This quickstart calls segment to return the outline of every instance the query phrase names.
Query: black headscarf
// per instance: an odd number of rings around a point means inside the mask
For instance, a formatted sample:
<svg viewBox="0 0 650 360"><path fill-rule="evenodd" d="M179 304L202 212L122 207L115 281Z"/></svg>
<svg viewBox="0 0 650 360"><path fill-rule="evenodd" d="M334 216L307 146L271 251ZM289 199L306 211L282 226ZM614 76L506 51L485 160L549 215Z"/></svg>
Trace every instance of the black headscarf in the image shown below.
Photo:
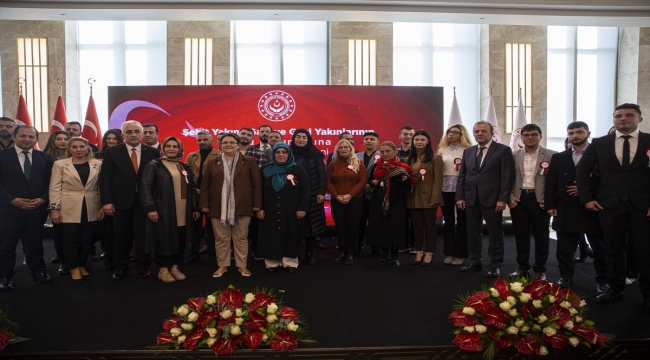
<svg viewBox="0 0 650 360"><path fill-rule="evenodd" d="M321 151L313 144L313 140L309 131L303 128L295 129L290 147L294 155L305 156L303 157L312 158L323 159L323 155ZM307 144L303 147L298 147L295 143L295 138L297 133L301 133L306 135L308 140Z"/></svg>

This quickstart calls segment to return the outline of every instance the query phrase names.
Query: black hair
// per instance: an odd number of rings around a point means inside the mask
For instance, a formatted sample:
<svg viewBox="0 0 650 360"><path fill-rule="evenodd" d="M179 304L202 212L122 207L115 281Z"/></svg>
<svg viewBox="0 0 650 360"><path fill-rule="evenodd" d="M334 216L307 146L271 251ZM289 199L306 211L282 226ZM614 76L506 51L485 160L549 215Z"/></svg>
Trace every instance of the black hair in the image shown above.
<svg viewBox="0 0 650 360"><path fill-rule="evenodd" d="M159 134L159 131L158 126L152 123L149 123L142 125L143 128L148 127L154 127L155 129L156 134Z"/></svg>
<svg viewBox="0 0 650 360"><path fill-rule="evenodd" d="M576 129L584 126L585 130L589 131L589 128L588 124L582 121L575 121L570 123L569 123L567 127L567 131L568 130Z"/></svg>
<svg viewBox="0 0 650 360"><path fill-rule="evenodd" d="M614 111L622 109L634 109L637 113L640 116L638 117L642 116L642 113L639 105L631 103L623 103L625 104L618 105L615 109Z"/></svg>
<svg viewBox="0 0 650 360"><path fill-rule="evenodd" d="M371 131L369 132L365 132L363 135L364 139L367 136L373 136L377 138L378 139L380 139L380 137L378 133Z"/></svg>
<svg viewBox="0 0 650 360"><path fill-rule="evenodd" d="M432 161L434 157L434 153L432 149L431 140L430 135L425 130L421 129L415 132L413 136L413 140L417 136L422 135L420 136L424 136L429 140L425 147L424 152L424 157L421 162L427 163ZM412 147L409 155L405 162L410 165L416 162L418 156L417 151Z"/></svg>
<svg viewBox="0 0 650 360"><path fill-rule="evenodd" d="M521 129L520 133L522 134L525 132L538 131L540 135L542 135L542 131L540 127L538 125L534 124L525 124Z"/></svg>

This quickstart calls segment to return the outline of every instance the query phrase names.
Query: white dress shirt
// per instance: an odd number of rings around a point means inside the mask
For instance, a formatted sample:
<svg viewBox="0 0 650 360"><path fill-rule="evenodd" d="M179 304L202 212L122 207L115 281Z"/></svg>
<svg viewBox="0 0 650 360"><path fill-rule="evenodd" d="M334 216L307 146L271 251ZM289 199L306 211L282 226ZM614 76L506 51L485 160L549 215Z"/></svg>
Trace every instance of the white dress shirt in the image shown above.
<svg viewBox="0 0 650 360"><path fill-rule="evenodd" d="M478 163L479 167L480 167L484 161L488 152L490 146L492 142L492 140L490 140L486 145L482 146L479 143L476 153L477 157L478 155L481 147L484 147L483 154L483 156L479 165Z"/></svg>
<svg viewBox="0 0 650 360"><path fill-rule="evenodd" d="M20 148L16 145L14 145L15 150L16 150L20 165L24 172L25 155L23 152L24 150ZM26 151L28 151L27 157L28 156L30 163L33 167L33 155L32 157L33 148Z"/></svg>
<svg viewBox="0 0 650 360"><path fill-rule="evenodd" d="M623 134L616 130L615 150L616 156L621 165L623 164L623 148L625 139L622 138ZM630 147L630 165L634 159L638 146L639 132L639 128L637 130L629 134L632 137L628 139Z"/></svg>
<svg viewBox="0 0 650 360"><path fill-rule="evenodd" d="M532 154L528 154L524 148L523 161L524 159L523 170L522 189L535 189L534 181L535 175L538 168L538 162L537 162L539 151L539 146L536 151Z"/></svg>

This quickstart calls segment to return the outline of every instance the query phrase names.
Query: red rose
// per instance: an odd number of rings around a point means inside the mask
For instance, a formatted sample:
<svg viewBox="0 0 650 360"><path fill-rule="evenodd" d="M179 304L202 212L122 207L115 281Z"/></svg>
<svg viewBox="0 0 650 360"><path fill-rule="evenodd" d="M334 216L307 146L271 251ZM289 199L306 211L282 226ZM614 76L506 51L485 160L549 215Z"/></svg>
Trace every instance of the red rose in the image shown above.
<svg viewBox="0 0 650 360"><path fill-rule="evenodd" d="M298 315L298 311L292 308L285 306L281 305L279 308L280 314L280 318L284 318L288 319L292 321L296 320L296 319Z"/></svg>
<svg viewBox="0 0 650 360"><path fill-rule="evenodd" d="M506 348L512 346L513 342L512 338L505 334L499 335L497 335L498 331L499 330L493 329L492 329L488 331L488 334L495 342L496 347L500 349Z"/></svg>
<svg viewBox="0 0 650 360"><path fill-rule="evenodd" d="M502 278L500 278L495 282L494 287L499 293L501 297L502 297L505 301L510 294L509 291L509 282Z"/></svg>
<svg viewBox="0 0 650 360"><path fill-rule="evenodd" d="M242 337L242 341L245 346L253 350L254 350L262 343L264 334L259 330L255 329L254 330L246 331Z"/></svg>
<svg viewBox="0 0 650 360"><path fill-rule="evenodd" d="M607 339L599 332L592 326L578 325L574 324L574 326L571 331L575 334L580 336L588 342L594 345L594 341L600 344L603 344L607 342Z"/></svg>
<svg viewBox="0 0 650 360"><path fill-rule="evenodd" d="M471 351L478 352L483 349L483 344L478 333L460 333L455 336L454 341L455 345L462 350L467 351Z"/></svg>
<svg viewBox="0 0 650 360"><path fill-rule="evenodd" d="M568 340L568 336L561 332L558 332L554 335L549 337L549 336L542 335L542 340L550 344L553 348L558 349L562 348L567 344Z"/></svg>
<svg viewBox="0 0 650 360"><path fill-rule="evenodd" d="M174 327L180 327L180 323L181 324L184 322L180 319L176 319L172 318L164 322L162 325L164 330L169 330Z"/></svg>
<svg viewBox="0 0 650 360"><path fill-rule="evenodd" d="M448 316L454 326L462 326L460 327L469 326L473 326L478 324L478 320L475 316L471 316L463 313L462 310L458 309L453 312Z"/></svg>
<svg viewBox="0 0 650 360"><path fill-rule="evenodd" d="M219 295L218 300L219 308L222 309L225 305L229 306L232 311L242 307L243 298L243 294L239 291L232 288L228 288Z"/></svg>
<svg viewBox="0 0 650 360"><path fill-rule="evenodd" d="M466 300L466 306L474 308L478 312L483 312L489 308L494 307L493 301L489 299L489 293L482 291L480 291L469 297Z"/></svg>
<svg viewBox="0 0 650 360"><path fill-rule="evenodd" d="M537 354L540 345L539 340L535 335L530 334L525 337L519 337L514 340L514 344L516 349L520 352L527 355Z"/></svg>
<svg viewBox="0 0 650 360"><path fill-rule="evenodd" d="M229 339L226 339L221 337L217 339L212 348L215 355L223 355L232 353L241 340L241 336L240 336Z"/></svg>
<svg viewBox="0 0 650 360"><path fill-rule="evenodd" d="M186 337L185 341L183 345L187 350L194 351L196 348L196 344L202 339L204 332L203 328L199 327L195 327Z"/></svg>
<svg viewBox="0 0 650 360"><path fill-rule="evenodd" d="M266 306L274 302L275 302L275 298L267 294L261 292L254 295L254 300L248 305L248 309L252 312L257 310L261 308L266 308Z"/></svg>
<svg viewBox="0 0 650 360"><path fill-rule="evenodd" d="M495 307L493 308L487 309L483 315L483 320L487 325L491 325L499 329L505 328L506 324L510 319L509 315L500 309Z"/></svg>
<svg viewBox="0 0 650 360"><path fill-rule="evenodd" d="M568 309L562 308L559 304L554 304L544 309L543 314L547 316L547 318L558 317L558 319L554 321L557 325L562 326L571 319L571 315Z"/></svg>
<svg viewBox="0 0 650 360"><path fill-rule="evenodd" d="M551 286L549 282L544 280L535 280L530 284L524 287L524 292L529 293L534 300L540 299L547 295L551 291Z"/></svg>
<svg viewBox="0 0 650 360"><path fill-rule="evenodd" d="M203 308L206 298L204 297L198 297L196 298L190 298L186 303L188 306L196 311L200 314Z"/></svg>
<svg viewBox="0 0 650 360"><path fill-rule="evenodd" d="M156 344L159 345L173 344L172 336L171 334L167 332L163 332L156 337ZM6 330L2 329L0 329L0 352L6 345L6 341L3 345L3 337L2 335L3 331L6 332ZM8 337L7 339L8 342ZM7 335L8 336L8 332Z"/></svg>
<svg viewBox="0 0 650 360"><path fill-rule="evenodd" d="M252 329L257 329L262 328L267 326L267 322L266 318L262 315L256 312L249 312L249 320L247 321L243 324L245 328Z"/></svg>
<svg viewBox="0 0 650 360"><path fill-rule="evenodd" d="M280 350L289 351L294 349L298 344L296 337L291 332L287 331L276 331L274 338L270 342L269 346L275 350Z"/></svg>

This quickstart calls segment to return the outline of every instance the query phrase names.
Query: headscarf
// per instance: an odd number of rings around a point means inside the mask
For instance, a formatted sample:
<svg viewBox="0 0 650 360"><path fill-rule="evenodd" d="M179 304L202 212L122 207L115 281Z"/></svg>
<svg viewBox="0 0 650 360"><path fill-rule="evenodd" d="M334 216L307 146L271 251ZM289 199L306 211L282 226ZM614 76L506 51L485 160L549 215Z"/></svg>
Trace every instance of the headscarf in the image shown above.
<svg viewBox="0 0 650 360"><path fill-rule="evenodd" d="M389 161L384 161L381 157L377 160L374 174L375 178L380 182L396 176L400 176L404 175L408 176L411 181L413 187L415 187L416 182L411 169L406 163L400 161L395 157ZM388 212L390 205L390 188L391 182L386 180L386 192L382 204L382 211L385 216Z"/></svg>
<svg viewBox="0 0 650 360"><path fill-rule="evenodd" d="M172 162L179 162L182 157L183 157L184 149L182 142L177 138L173 136L169 136L164 139L161 143L161 159ZM177 142L179 146L179 151L176 156L172 158L165 155L164 152L165 145L172 140L173 140Z"/></svg>
<svg viewBox="0 0 650 360"><path fill-rule="evenodd" d="M290 146L283 142L278 142L273 147L271 153L271 163L263 169L264 176L268 178L272 178L272 186L275 191L278 192L283 188L286 183L286 173L290 172L298 163L294 161L294 157ZM282 164L277 163L275 157L275 153L278 148L285 148L288 152L288 157L286 162Z"/></svg>
<svg viewBox="0 0 650 360"><path fill-rule="evenodd" d="M322 153L313 143L313 139L310 134L308 130L301 128L295 130L293 135L291 144L290 146L293 153L298 156L302 156L310 158L316 158L322 161L323 157ZM297 146L295 143L295 136L300 133L305 134L308 140L306 145L302 147Z"/></svg>

